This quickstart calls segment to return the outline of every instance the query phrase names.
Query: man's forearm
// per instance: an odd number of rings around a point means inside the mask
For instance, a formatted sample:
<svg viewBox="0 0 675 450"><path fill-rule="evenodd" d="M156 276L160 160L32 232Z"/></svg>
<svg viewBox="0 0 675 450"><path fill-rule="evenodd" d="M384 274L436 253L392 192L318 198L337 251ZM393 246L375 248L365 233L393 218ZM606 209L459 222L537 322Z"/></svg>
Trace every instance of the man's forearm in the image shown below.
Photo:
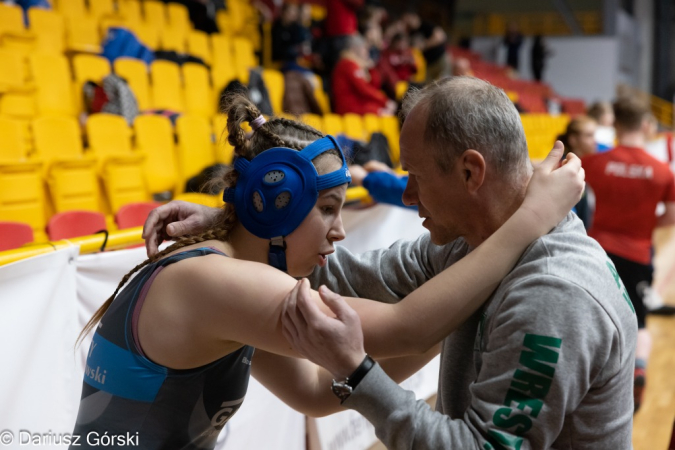
<svg viewBox="0 0 675 450"><path fill-rule="evenodd" d="M359 384L353 393L342 405L348 408L356 410L369 420L374 426L378 437L388 449L411 449L428 450L447 449L480 450L480 446L466 422L452 419L448 416L432 410L423 400L417 400L412 392L403 389L387 376L380 366L375 366Z"/></svg>

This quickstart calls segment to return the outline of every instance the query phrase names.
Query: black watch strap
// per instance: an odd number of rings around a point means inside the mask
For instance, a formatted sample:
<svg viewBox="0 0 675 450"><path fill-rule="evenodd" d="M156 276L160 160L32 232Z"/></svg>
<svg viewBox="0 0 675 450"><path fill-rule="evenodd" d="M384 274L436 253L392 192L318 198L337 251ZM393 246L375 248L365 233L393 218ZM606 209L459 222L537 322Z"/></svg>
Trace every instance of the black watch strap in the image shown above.
<svg viewBox="0 0 675 450"><path fill-rule="evenodd" d="M375 361L369 356L367 354L362 362L349 377L342 381L333 380L331 388L334 394L340 399L341 403L347 399L360 382L375 364Z"/></svg>
<svg viewBox="0 0 675 450"><path fill-rule="evenodd" d="M354 371L348 378L347 384L354 390L360 382L371 369L375 365L375 361L367 354L362 362Z"/></svg>

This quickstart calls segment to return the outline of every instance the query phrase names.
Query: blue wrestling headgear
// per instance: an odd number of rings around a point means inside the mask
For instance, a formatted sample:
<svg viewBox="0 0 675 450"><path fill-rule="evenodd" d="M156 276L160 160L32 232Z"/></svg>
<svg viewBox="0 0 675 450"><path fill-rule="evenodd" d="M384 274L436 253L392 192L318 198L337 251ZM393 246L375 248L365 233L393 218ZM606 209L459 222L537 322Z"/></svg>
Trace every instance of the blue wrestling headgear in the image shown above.
<svg viewBox="0 0 675 450"><path fill-rule="evenodd" d="M237 158L234 163L234 169L240 174L236 187L224 189L223 198L225 202L234 204L237 215L243 226L255 236L270 240L269 264L286 272L285 243L284 238L296 229L310 212L316 203L319 191L351 182L351 178L343 152L333 136L329 135L316 141L299 151L288 148L278 147L264 151L250 161L241 157ZM336 171L319 176L311 160L331 149L337 150L342 160L342 167Z"/></svg>

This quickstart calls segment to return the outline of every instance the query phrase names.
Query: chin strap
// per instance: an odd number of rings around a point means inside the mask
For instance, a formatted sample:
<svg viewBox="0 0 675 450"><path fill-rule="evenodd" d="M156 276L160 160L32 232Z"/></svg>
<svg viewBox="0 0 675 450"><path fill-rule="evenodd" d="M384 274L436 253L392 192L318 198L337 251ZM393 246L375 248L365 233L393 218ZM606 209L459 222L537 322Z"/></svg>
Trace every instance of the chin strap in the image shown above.
<svg viewBox="0 0 675 450"><path fill-rule="evenodd" d="M286 244L283 236L279 236L271 239L268 259L270 265L283 272L287 272L286 256L285 254Z"/></svg>

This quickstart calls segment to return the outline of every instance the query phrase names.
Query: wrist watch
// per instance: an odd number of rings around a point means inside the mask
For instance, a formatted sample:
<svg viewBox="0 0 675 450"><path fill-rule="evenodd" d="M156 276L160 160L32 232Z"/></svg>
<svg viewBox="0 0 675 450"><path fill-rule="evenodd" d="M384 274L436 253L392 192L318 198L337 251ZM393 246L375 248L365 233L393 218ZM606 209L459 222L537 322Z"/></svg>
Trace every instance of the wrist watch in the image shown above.
<svg viewBox="0 0 675 450"><path fill-rule="evenodd" d="M340 399L341 403L347 399L360 382L375 364L375 361L367 354L362 362L354 371L350 376L341 381L332 380L332 392Z"/></svg>

